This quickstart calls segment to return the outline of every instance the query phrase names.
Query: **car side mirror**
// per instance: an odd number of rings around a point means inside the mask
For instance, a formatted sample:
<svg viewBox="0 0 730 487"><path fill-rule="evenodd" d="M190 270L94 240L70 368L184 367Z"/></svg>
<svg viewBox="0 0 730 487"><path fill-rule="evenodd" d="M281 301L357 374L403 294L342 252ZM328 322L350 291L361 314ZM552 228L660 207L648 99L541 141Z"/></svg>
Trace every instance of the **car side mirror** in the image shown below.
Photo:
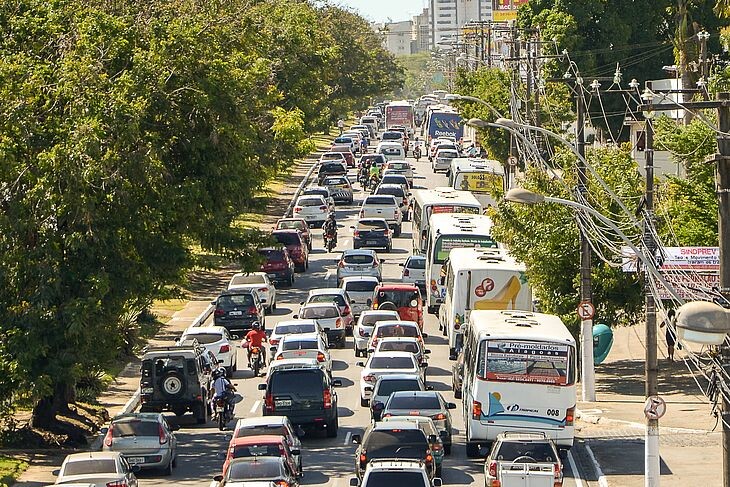
<svg viewBox="0 0 730 487"><path fill-rule="evenodd" d="M440 277L439 279L439 283L440 285L444 285L445 283L445 277Z"/></svg>
<svg viewBox="0 0 730 487"><path fill-rule="evenodd" d="M353 434L351 438L353 444L361 444L362 440L362 439L361 435L357 434Z"/></svg>
<svg viewBox="0 0 730 487"><path fill-rule="evenodd" d="M60 469L56 469L51 472L53 476L59 476L60 474Z"/></svg>
<svg viewBox="0 0 730 487"><path fill-rule="evenodd" d="M456 404L450 402L446 404L447 409L456 409Z"/></svg>
<svg viewBox="0 0 730 487"><path fill-rule="evenodd" d="M213 477L214 482L215 481L220 482L223 480L223 476L221 475L217 475Z"/></svg>
<svg viewBox="0 0 730 487"><path fill-rule="evenodd" d="M434 390L434 387L431 385L426 385L425 388L426 391L430 391Z"/></svg>
<svg viewBox="0 0 730 487"><path fill-rule="evenodd" d="M455 354L450 354L449 356L449 360L453 361L457 360L457 355Z"/></svg>
<svg viewBox="0 0 730 487"><path fill-rule="evenodd" d="M298 304L303 305L304 305L304 301L302 301Z"/></svg>
<svg viewBox="0 0 730 487"><path fill-rule="evenodd" d="M356 478L351 478L349 482L349 485L352 487L358 487L360 484L359 480Z"/></svg>
<svg viewBox="0 0 730 487"><path fill-rule="evenodd" d="M428 367L428 363L426 362L422 362L418 365L422 368L426 368Z"/></svg>
<svg viewBox="0 0 730 487"><path fill-rule="evenodd" d="M214 300L209 303L212 305L216 305L216 300Z"/></svg>
<svg viewBox="0 0 730 487"><path fill-rule="evenodd" d="M342 383L341 379L333 379L332 381L332 385L335 387L342 387L343 384Z"/></svg>
<svg viewBox="0 0 730 487"><path fill-rule="evenodd" d="M435 443L439 441L439 437L437 437L437 435L434 435L432 434L428 436L428 442L431 443Z"/></svg>
<svg viewBox="0 0 730 487"><path fill-rule="evenodd" d="M432 481L432 483L433 487L442 487L442 479L437 477L435 477Z"/></svg>
<svg viewBox="0 0 730 487"><path fill-rule="evenodd" d="M259 383L257 387L258 390L265 391L266 389L266 383Z"/></svg>
<svg viewBox="0 0 730 487"><path fill-rule="evenodd" d="M400 267L404 267L405 265L405 263L400 263L399 265Z"/></svg>
<svg viewBox="0 0 730 487"><path fill-rule="evenodd" d="M366 304L369 306L373 305L372 304L372 299L367 299Z"/></svg>
<svg viewBox="0 0 730 487"><path fill-rule="evenodd" d="M270 348L269 346L269 350L272 352L274 352L279 348L276 346L272 346Z"/></svg>
<svg viewBox="0 0 730 487"><path fill-rule="evenodd" d="M424 352L424 354L430 354L432 353L430 349L425 349Z"/></svg>
<svg viewBox="0 0 730 487"><path fill-rule="evenodd" d="M296 319L300 318L299 317L299 316L300 315L296 314L291 318Z"/></svg>

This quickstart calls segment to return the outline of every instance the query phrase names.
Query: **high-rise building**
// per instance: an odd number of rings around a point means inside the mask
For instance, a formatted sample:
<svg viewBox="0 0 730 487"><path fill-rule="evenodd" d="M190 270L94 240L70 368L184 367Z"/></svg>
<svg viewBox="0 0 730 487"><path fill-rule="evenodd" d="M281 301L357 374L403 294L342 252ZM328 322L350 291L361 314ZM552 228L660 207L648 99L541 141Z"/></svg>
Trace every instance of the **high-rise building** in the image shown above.
<svg viewBox="0 0 730 487"><path fill-rule="evenodd" d="M413 34L413 20L398 22L390 22L383 25L384 40L387 50L396 55L405 55L412 54Z"/></svg>
<svg viewBox="0 0 730 487"><path fill-rule="evenodd" d="M413 25L414 53L427 51L431 50L433 46L431 34L431 23L430 8L427 7L423 9L421 14L413 17Z"/></svg>
<svg viewBox="0 0 730 487"><path fill-rule="evenodd" d="M431 30L431 45L436 48L440 48L439 43L443 37L447 38L455 35L459 33L460 28L470 21L479 21L492 20L492 0L430 0Z"/></svg>

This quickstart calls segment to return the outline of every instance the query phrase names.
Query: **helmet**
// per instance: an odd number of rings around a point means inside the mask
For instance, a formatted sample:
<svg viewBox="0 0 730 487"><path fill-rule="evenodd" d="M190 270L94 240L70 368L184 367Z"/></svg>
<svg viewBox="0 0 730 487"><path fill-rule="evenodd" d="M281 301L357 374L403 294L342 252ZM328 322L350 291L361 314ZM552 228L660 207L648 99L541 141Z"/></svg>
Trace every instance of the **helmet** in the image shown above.
<svg viewBox="0 0 730 487"><path fill-rule="evenodd" d="M219 378L224 377L225 373L226 372L222 369L220 368L213 370L212 376L214 379L218 379Z"/></svg>
<svg viewBox="0 0 730 487"><path fill-rule="evenodd" d="M335 220L335 216L334 213L330 213L328 216L328 220Z"/></svg>
<svg viewBox="0 0 730 487"><path fill-rule="evenodd" d="M261 326L259 322L258 321L254 321L252 324L252 329L256 330L260 330L261 328Z"/></svg>

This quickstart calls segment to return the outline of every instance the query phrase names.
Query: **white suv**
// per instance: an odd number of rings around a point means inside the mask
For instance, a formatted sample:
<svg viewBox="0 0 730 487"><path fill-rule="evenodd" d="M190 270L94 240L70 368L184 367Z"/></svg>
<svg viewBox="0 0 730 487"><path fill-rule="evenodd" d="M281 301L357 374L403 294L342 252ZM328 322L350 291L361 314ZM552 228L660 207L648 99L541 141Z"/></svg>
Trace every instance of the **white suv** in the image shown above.
<svg viewBox="0 0 730 487"><path fill-rule="evenodd" d="M374 487L386 485L401 485L411 487L442 487L442 482L440 478L434 478L431 482L429 480L425 464L422 462L411 460L380 460L374 459L369 462L361 482L356 478L351 478L350 482L350 486L355 487Z"/></svg>

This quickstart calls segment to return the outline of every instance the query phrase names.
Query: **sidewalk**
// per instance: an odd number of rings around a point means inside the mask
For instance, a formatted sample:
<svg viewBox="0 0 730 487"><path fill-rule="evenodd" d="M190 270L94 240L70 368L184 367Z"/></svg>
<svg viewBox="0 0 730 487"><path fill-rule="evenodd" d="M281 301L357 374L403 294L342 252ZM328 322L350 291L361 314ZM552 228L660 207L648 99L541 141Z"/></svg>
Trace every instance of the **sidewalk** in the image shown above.
<svg viewBox="0 0 730 487"><path fill-rule="evenodd" d="M614 344L607 361L596 367L597 402L578 402L581 416L577 424L576 436L586 440L610 486L639 487L644 485L644 339L645 330L643 325L615 329ZM705 389L707 383L700 375L693 376L682 359L686 356L683 351L676 351L674 363L667 362L664 340L659 336L659 394L667 403L667 411L660 424L661 485L670 487L690 484L711 486L718 485L722 474L720 427L713 431L716 422L707 399L702 395L697 382Z"/></svg>

